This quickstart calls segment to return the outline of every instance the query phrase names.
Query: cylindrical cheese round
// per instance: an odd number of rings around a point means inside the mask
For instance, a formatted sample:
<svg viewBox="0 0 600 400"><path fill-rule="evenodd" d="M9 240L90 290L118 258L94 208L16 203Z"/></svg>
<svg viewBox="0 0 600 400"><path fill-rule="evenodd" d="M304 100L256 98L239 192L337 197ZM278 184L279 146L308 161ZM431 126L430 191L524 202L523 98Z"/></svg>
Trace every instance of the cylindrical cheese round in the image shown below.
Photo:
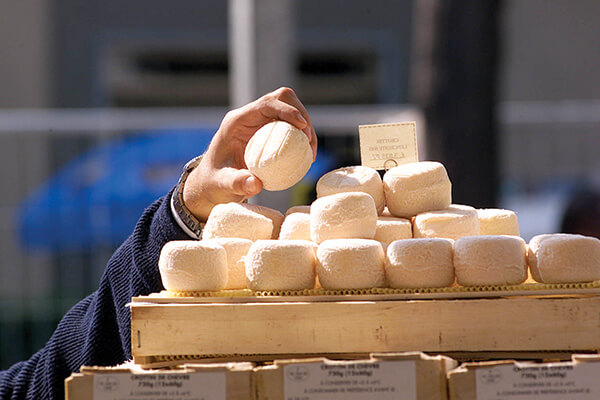
<svg viewBox="0 0 600 400"><path fill-rule="evenodd" d="M385 199L383 189L383 184L378 172L372 168L364 166L351 166L341 168L328 172L319 179L316 186L317 197L322 197L338 193L349 192L363 192L373 196L378 214L383 212L385 205Z"/></svg>
<svg viewBox="0 0 600 400"><path fill-rule="evenodd" d="M235 238L218 238L213 240L224 248L226 252L228 277L225 289L242 289L247 288L247 283L245 269L244 258L248 252L253 242L249 239Z"/></svg>
<svg viewBox="0 0 600 400"><path fill-rule="evenodd" d="M319 198L311 204L310 220L311 239L317 244L329 239L344 238L361 238L372 239L375 235L377 219L377 212L373 198L368 194L361 192L345 192Z"/></svg>
<svg viewBox="0 0 600 400"><path fill-rule="evenodd" d="M326 289L355 289L381 287L385 284L385 255L381 244L375 240L361 239L334 239L325 241L318 246L317 253L317 274L321 286Z"/></svg>
<svg viewBox="0 0 600 400"><path fill-rule="evenodd" d="M287 216L293 213L303 213L310 214L310 205L299 205L297 206L293 206L288 209L285 214L285 216Z"/></svg>
<svg viewBox="0 0 600 400"><path fill-rule="evenodd" d="M388 217L379 217L376 224L376 232L373 240L375 240L388 244L396 240L409 239L413 237L412 230L412 225L410 220L402 218Z"/></svg>
<svg viewBox="0 0 600 400"><path fill-rule="evenodd" d="M565 283L588 282L600 279L600 240L594 237L572 234L546 234L533 237L529 243L528 259L533 278L538 282L547 283Z"/></svg>
<svg viewBox="0 0 600 400"><path fill-rule="evenodd" d="M385 270L388 284L393 288L410 288L443 287L451 286L454 282L455 276L453 262L453 241L449 239L430 238L422 239L407 239L394 241L387 247L386 264Z"/></svg>
<svg viewBox="0 0 600 400"><path fill-rule="evenodd" d="M159 269L163 285L168 291L216 291L225 288L227 283L227 258L225 248L213 241L191 241L172 241L165 244L161 251L159 259Z"/></svg>
<svg viewBox="0 0 600 400"><path fill-rule="evenodd" d="M490 209L479 209L477 210L480 226L480 235L510 235L519 236L520 234L517 216L515 212L510 210L489 208Z"/></svg>
<svg viewBox="0 0 600 400"><path fill-rule="evenodd" d="M300 130L285 121L275 121L262 126L252 137L245 148L244 160L249 170L261 180L264 189L271 191L285 190L300 181L308 171L313 161L313 153L307 136Z"/></svg>
<svg viewBox="0 0 600 400"><path fill-rule="evenodd" d="M315 263L314 244L308 241L300 240L259 240L253 244L245 258L245 265L248 287L253 290L297 290L314 288L315 282Z"/></svg>
<svg viewBox="0 0 600 400"><path fill-rule="evenodd" d="M286 217L282 225L279 237L280 240L311 240L310 229L310 214L299 212L290 214Z"/></svg>
<svg viewBox="0 0 600 400"><path fill-rule="evenodd" d="M203 239L210 239L222 237L245 238L253 241L261 239L271 239L273 230L273 223L270 219L250 209L247 205L233 202L229 203L218 204L213 208L203 229L202 236Z"/></svg>
<svg viewBox="0 0 600 400"><path fill-rule="evenodd" d="M460 285L467 286L490 285L513 285L523 283L527 277L526 245L523 239L517 236L495 235L487 235L483 236L474 236L459 238L454 245L454 264L457 281Z"/></svg>
<svg viewBox="0 0 600 400"><path fill-rule="evenodd" d="M473 207L461 205L452 205L444 210L426 212L418 215L414 218L413 225L413 234L415 238L431 238L435 237L453 239L455 240L465 236L474 236L480 234L479 221L477 212Z"/></svg>
<svg viewBox="0 0 600 400"><path fill-rule="evenodd" d="M383 178L384 191L387 207L393 216L408 218L427 211L446 209L451 203L451 184L444 166L438 162L418 162L400 165L392 168L386 172Z"/></svg>
<svg viewBox="0 0 600 400"><path fill-rule="evenodd" d="M283 214L277 210L267 207L255 204L243 203L245 207L262 215L268 218L272 221L273 226L273 230L272 234L271 239L277 239L283 222L284 218Z"/></svg>

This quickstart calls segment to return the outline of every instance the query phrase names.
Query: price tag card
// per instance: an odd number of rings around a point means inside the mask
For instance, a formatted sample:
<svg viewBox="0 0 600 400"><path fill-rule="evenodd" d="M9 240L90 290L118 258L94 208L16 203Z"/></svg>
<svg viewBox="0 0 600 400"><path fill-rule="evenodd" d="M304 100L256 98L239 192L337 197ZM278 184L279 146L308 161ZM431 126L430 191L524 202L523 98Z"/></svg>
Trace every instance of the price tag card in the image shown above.
<svg viewBox="0 0 600 400"><path fill-rule="evenodd" d="M361 158L361 164L379 170L385 169L386 170L398 165L407 163L418 162L418 155L416 131L416 122L410 122L362 125L359 126L359 135Z"/></svg>

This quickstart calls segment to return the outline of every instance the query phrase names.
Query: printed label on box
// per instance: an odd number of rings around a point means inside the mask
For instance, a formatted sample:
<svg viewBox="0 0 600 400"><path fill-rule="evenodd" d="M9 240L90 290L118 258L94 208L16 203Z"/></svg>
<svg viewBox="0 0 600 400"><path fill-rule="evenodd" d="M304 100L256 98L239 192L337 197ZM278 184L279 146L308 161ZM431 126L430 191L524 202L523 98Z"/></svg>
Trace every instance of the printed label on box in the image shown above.
<svg viewBox="0 0 600 400"><path fill-rule="evenodd" d="M353 363L303 363L287 365L284 368L284 388L285 400L386 400L416 400L417 396L416 383L416 368L415 361L400 361L361 362Z"/></svg>
<svg viewBox="0 0 600 400"><path fill-rule="evenodd" d="M539 399L550 400L591 400L600 398L600 381L598 377L600 370L600 363L583 363L579 364L567 363L554 363L550 364L530 365L519 364L513 365L500 365L488 368L481 368L476 370L476 391L478 400L535 400Z"/></svg>
<svg viewBox="0 0 600 400"><path fill-rule="evenodd" d="M225 373L216 372L214 373L186 373L158 374L131 374L127 373L107 374L100 374L94 375L93 400L157 400L161 399L178 400L224 400L226 396L226 378Z"/></svg>
<svg viewBox="0 0 600 400"><path fill-rule="evenodd" d="M359 125L359 138L360 144L361 164L378 170L389 169L397 165L419 161L416 134L416 122L405 122L399 123L364 125Z"/></svg>

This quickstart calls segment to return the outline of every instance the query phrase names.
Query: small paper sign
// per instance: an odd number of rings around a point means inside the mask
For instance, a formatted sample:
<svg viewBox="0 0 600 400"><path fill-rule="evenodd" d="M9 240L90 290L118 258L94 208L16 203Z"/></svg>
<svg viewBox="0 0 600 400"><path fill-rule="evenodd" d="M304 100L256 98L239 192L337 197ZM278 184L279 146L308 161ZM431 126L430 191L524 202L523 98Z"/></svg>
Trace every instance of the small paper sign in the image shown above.
<svg viewBox="0 0 600 400"><path fill-rule="evenodd" d="M395 123L364 125L359 125L359 135L361 159L361 164L379 170L386 170L401 164L414 162L418 162L418 154L416 132L416 124L413 120L412 122Z"/></svg>

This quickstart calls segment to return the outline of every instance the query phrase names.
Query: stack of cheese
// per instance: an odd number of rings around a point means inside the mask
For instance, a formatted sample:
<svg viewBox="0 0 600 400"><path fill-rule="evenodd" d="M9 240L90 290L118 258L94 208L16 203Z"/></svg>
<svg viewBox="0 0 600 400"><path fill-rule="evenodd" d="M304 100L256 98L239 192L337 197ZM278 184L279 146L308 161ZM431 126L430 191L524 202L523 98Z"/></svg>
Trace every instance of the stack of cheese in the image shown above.
<svg viewBox="0 0 600 400"><path fill-rule="evenodd" d="M468 206L451 204L451 184L444 166L436 162L419 162L395 167L386 172L382 180L377 171L361 165L334 170L323 176L317 183L317 200L311 205L290 208L285 216L275 210L251 204L228 203L215 206L204 228L203 240L170 242L164 247L159 264L164 286L171 291L198 291L249 288L255 290L290 290L309 289L319 285L327 289L338 289L386 287L398 288L443 287L454 285L513 285L525 282L529 267L535 281L546 283L584 282L600 279L600 239L576 235L556 234L535 236L528 245L520 237L516 214L510 210L489 209L477 210Z"/></svg>

